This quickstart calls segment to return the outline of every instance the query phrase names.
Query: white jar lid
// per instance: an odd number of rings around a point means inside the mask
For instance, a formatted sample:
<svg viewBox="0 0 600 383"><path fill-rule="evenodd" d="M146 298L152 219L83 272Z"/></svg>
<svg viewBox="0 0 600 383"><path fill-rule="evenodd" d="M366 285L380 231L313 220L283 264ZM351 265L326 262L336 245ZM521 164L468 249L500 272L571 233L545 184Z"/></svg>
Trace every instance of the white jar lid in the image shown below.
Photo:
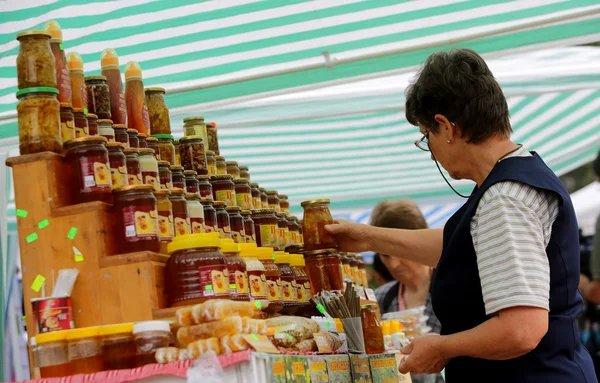
<svg viewBox="0 0 600 383"><path fill-rule="evenodd" d="M135 324L133 328L133 334L136 334L144 332L153 331L159 331L170 332L170 326L168 321L147 321L141 322Z"/></svg>

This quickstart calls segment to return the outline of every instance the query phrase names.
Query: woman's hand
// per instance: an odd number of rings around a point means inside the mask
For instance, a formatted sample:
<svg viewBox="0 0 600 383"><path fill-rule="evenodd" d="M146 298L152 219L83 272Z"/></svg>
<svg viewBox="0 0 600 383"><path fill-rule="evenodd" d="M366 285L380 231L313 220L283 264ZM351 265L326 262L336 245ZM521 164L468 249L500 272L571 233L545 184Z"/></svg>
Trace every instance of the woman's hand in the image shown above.
<svg viewBox="0 0 600 383"><path fill-rule="evenodd" d="M409 356L404 357L398 368L399 372L405 374L409 372L431 374L438 373L447 365L448 360L442 356L441 347L442 337L436 334L431 334L414 339L409 345L399 350L404 354Z"/></svg>
<svg viewBox="0 0 600 383"><path fill-rule="evenodd" d="M325 226L325 229L336 238L340 251L347 252L363 252L372 250L372 248L368 232L369 225L355 223L339 220L334 224Z"/></svg>

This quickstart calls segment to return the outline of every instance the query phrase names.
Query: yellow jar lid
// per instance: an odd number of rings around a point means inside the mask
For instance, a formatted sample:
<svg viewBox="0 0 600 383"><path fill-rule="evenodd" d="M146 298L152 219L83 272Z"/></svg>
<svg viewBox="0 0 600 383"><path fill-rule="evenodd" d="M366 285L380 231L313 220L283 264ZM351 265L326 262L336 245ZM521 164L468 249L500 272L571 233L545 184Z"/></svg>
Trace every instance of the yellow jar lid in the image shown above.
<svg viewBox="0 0 600 383"><path fill-rule="evenodd" d="M35 336L36 343L39 345L40 344L53 342L65 340L67 335L68 330L66 331L56 331L45 333L39 334Z"/></svg>
<svg viewBox="0 0 600 383"><path fill-rule="evenodd" d="M275 259L274 250L272 247L258 247L257 256L258 259L262 261L265 260L273 260Z"/></svg>
<svg viewBox="0 0 600 383"><path fill-rule="evenodd" d="M176 237L168 244L168 253L171 254L177 251L188 249L200 248L204 248L221 247L221 240L213 236L209 236L203 233L197 233L195 234L189 234Z"/></svg>
<svg viewBox="0 0 600 383"><path fill-rule="evenodd" d="M221 239L221 251L224 253L240 253L241 249L240 248L240 244L233 241L232 239L228 238L223 238L225 239Z"/></svg>
<svg viewBox="0 0 600 383"><path fill-rule="evenodd" d="M305 266L305 262L304 257L302 254L290 254L291 258L290 262L290 266L295 267L303 267Z"/></svg>
<svg viewBox="0 0 600 383"><path fill-rule="evenodd" d="M116 324L112 325L102 326L99 329L99 335L104 336L117 334L128 333L132 333L134 324L132 323L125 323L121 324Z"/></svg>
<svg viewBox="0 0 600 383"><path fill-rule="evenodd" d="M283 251L275 251L274 253L275 259L275 263L278 264L282 264L284 263L291 264L291 254L287 253Z"/></svg>
<svg viewBox="0 0 600 383"><path fill-rule="evenodd" d="M239 243L240 249L240 256L242 257L251 258L255 258L257 257L256 253L258 248L256 244L254 243L241 243L240 245Z"/></svg>
<svg viewBox="0 0 600 383"><path fill-rule="evenodd" d="M66 339L69 340L75 340L79 339L95 337L99 336L99 327L86 327L82 328L69 330L68 329Z"/></svg>
<svg viewBox="0 0 600 383"><path fill-rule="evenodd" d="M304 207L309 205L318 204L329 204L331 200L327 199L315 199L311 200L304 201L301 203L301 207Z"/></svg>

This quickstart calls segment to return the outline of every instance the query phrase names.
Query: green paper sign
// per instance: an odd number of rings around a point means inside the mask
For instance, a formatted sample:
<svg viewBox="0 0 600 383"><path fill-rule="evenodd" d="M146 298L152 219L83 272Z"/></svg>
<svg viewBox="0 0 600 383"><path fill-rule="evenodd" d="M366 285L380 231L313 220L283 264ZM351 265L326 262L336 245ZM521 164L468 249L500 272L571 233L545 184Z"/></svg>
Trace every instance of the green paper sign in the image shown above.
<svg viewBox="0 0 600 383"><path fill-rule="evenodd" d="M16 212L16 216L24 218L27 217L28 213L27 210L19 209L17 209Z"/></svg>
<svg viewBox="0 0 600 383"><path fill-rule="evenodd" d="M38 235L35 232L26 237L27 244L28 243L30 243L38 239Z"/></svg>
<svg viewBox="0 0 600 383"><path fill-rule="evenodd" d="M72 227L71 228L69 232L67 237L72 240L73 240L78 230L76 229L78 228Z"/></svg>
<svg viewBox="0 0 600 383"><path fill-rule="evenodd" d="M49 224L48 218L43 220L38 223L38 228L41 229L42 229L48 226Z"/></svg>
<svg viewBox="0 0 600 383"><path fill-rule="evenodd" d="M41 275L38 274L35 279L31 287L35 292L39 292L45 282L46 278Z"/></svg>

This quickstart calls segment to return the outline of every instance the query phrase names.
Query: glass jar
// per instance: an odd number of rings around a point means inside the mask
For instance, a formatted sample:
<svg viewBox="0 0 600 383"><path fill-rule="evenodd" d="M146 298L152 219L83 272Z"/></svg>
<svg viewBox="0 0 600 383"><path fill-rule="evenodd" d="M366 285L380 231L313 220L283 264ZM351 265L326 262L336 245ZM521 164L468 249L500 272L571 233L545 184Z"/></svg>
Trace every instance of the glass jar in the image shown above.
<svg viewBox="0 0 600 383"><path fill-rule="evenodd" d="M200 202L200 197L198 193L189 193L189 192L185 194L190 222L191 233L205 233L204 210L203 206Z"/></svg>
<svg viewBox="0 0 600 383"><path fill-rule="evenodd" d="M328 199L317 199L302 202L301 205L304 209L304 214L302 227L302 231L304 238L304 246L307 251L331 248L337 248L337 243L335 239L329 232L325 230L324 226L334 223L328 206L330 202Z"/></svg>
<svg viewBox="0 0 600 383"><path fill-rule="evenodd" d="M349 261L349 265L350 279L354 284L359 285L359 279L358 262L354 255L350 253L347 253L347 257Z"/></svg>
<svg viewBox="0 0 600 383"><path fill-rule="evenodd" d="M166 134L158 134L152 136L158 138L158 143L160 158L164 161L168 161L171 165L175 165L176 163L175 151L175 147L173 143L173 136Z"/></svg>
<svg viewBox="0 0 600 383"><path fill-rule="evenodd" d="M225 174L219 174L211 177L211 182L213 194L213 199L216 201L222 201L226 203L226 206L235 206L236 204L235 186L231 175Z"/></svg>
<svg viewBox="0 0 600 383"><path fill-rule="evenodd" d="M72 375L83 374L87 374L104 371L104 361L102 351L102 341L100 336L98 327L76 328L67 331L68 351Z"/></svg>
<svg viewBox="0 0 600 383"><path fill-rule="evenodd" d="M212 186L210 182L210 176L206 175L198 175L196 178L198 182L199 191L202 198L211 198L213 197L212 190Z"/></svg>
<svg viewBox="0 0 600 383"><path fill-rule="evenodd" d="M117 218L118 248L126 253L133 252L145 251L160 252L160 243L158 231L158 222L157 201L153 194L153 187L150 185L129 185L116 190L115 193L115 210Z"/></svg>
<svg viewBox="0 0 600 383"><path fill-rule="evenodd" d="M240 254L246 265L246 273L248 277L248 284L251 301L268 301L266 294L267 289L266 286L266 280L265 267L258 259L258 254L261 250L258 249L255 244L247 243L239 244L240 248Z"/></svg>
<svg viewBox="0 0 600 383"><path fill-rule="evenodd" d="M252 210L258 209L262 208L261 195L258 184L256 183L249 183L252 199Z"/></svg>
<svg viewBox="0 0 600 383"><path fill-rule="evenodd" d="M75 132L76 138L84 137L89 136L89 127L88 122L84 114L84 110L79 108L74 108L73 110L75 126Z"/></svg>
<svg viewBox="0 0 600 383"><path fill-rule="evenodd" d="M169 161L158 161L159 176L160 190L165 189L169 190L173 187L172 178L172 174L170 168Z"/></svg>
<svg viewBox="0 0 600 383"><path fill-rule="evenodd" d="M70 52L67 56L67 64L69 72L72 94L72 104L73 108L78 108L82 109L87 108L87 95L85 87L84 73L83 68L83 61L80 55L75 52Z"/></svg>
<svg viewBox="0 0 600 383"><path fill-rule="evenodd" d="M139 143L138 134L137 130L133 129L127 129L128 138L129 142L129 147L134 148L140 148Z"/></svg>
<svg viewBox="0 0 600 383"><path fill-rule="evenodd" d="M113 126L115 141L123 143L124 147L129 147L129 137L127 131L126 125L120 124L113 124Z"/></svg>
<svg viewBox="0 0 600 383"><path fill-rule="evenodd" d="M221 239L221 250L225 257L228 271L229 283L229 287L232 300L241 301L249 301L248 280L246 272L246 264L240 255L240 245L229 239Z"/></svg>
<svg viewBox="0 0 600 383"><path fill-rule="evenodd" d="M381 354L385 352L385 346L384 344L382 327L377 314L378 307L377 304L367 304L365 305L361 305L361 319L362 329L365 346L365 350L367 354Z"/></svg>
<svg viewBox="0 0 600 383"><path fill-rule="evenodd" d="M174 140L173 142L175 150L175 162L177 165L181 165L180 150L179 152L180 145L179 140Z"/></svg>
<svg viewBox="0 0 600 383"><path fill-rule="evenodd" d="M175 237L176 237L188 234L191 232L189 214L187 207L187 202L186 202L184 189L174 187L171 191L169 198L172 204L173 215L174 219Z"/></svg>
<svg viewBox="0 0 600 383"><path fill-rule="evenodd" d="M169 251L170 257L167 262L165 270L165 275L167 283L167 293L171 307L202 303L210 299L230 299L228 271L225 257L220 250L221 244L220 239L203 234L191 234L186 236L177 237L169 245Z"/></svg>
<svg viewBox="0 0 600 383"><path fill-rule="evenodd" d="M277 191L268 191L266 192L267 196L268 206L271 209L275 209L277 213L281 212L280 202Z"/></svg>
<svg viewBox="0 0 600 383"><path fill-rule="evenodd" d="M347 255L348 254L344 252L340 252L342 253L339 253L342 265L343 277L345 283L350 282L354 282L353 279L350 268L350 261Z"/></svg>
<svg viewBox="0 0 600 383"><path fill-rule="evenodd" d="M63 143L67 141L75 138L75 130L73 110L71 104L64 103L60 103L60 113L61 133L62 141Z"/></svg>
<svg viewBox="0 0 600 383"><path fill-rule="evenodd" d="M141 68L138 63L134 61L130 61L126 65L124 73L126 83L125 94L125 101L127 112L127 123L129 127L138 131L139 133L150 134L150 125L148 109L145 100L144 87L142 79L142 73Z"/></svg>
<svg viewBox="0 0 600 383"><path fill-rule="evenodd" d="M110 91L106 81L107 81L106 76L86 76L85 80L88 104L87 107L89 112L97 115L99 119L111 119Z"/></svg>
<svg viewBox="0 0 600 383"><path fill-rule="evenodd" d="M138 133L137 138L138 136L139 148L148 148L147 141L146 142L147 135L144 133Z"/></svg>
<svg viewBox="0 0 600 383"><path fill-rule="evenodd" d="M40 371L41 378L64 377L72 374L71 366L69 362L67 341L66 340L67 331L55 331L36 335L35 339L38 347L37 354L37 359Z"/></svg>
<svg viewBox="0 0 600 383"><path fill-rule="evenodd" d="M278 195L279 199L279 203L281 212L286 213L284 214L289 215L291 214L290 209L290 204L288 200L288 196L286 195L280 194Z"/></svg>
<svg viewBox="0 0 600 383"><path fill-rule="evenodd" d="M305 251L304 256L306 264L306 271L309 276L313 295L317 294L324 290L329 291L337 290L342 291L344 287L341 260L335 249L321 249L323 250Z"/></svg>
<svg viewBox="0 0 600 383"><path fill-rule="evenodd" d="M192 117L187 117L183 119L184 126L183 127L185 136L200 136L205 147L205 151L206 150L210 149L207 147L208 143L207 129L202 116L190 116Z"/></svg>
<svg viewBox="0 0 600 383"><path fill-rule="evenodd" d="M196 171L192 170L185 170L183 173L185 180L185 189L187 193L199 193L199 182L196 177L197 177L197 175Z"/></svg>
<svg viewBox="0 0 600 383"><path fill-rule="evenodd" d="M250 210L242 210L241 212L244 222L245 243L256 243L256 237L255 233L254 222L251 217L252 214Z"/></svg>
<svg viewBox="0 0 600 383"><path fill-rule="evenodd" d="M226 210L225 211L226 205L223 201L214 201L212 206L216 209L217 225L218 231L222 239L223 238L232 238L231 233L231 225L229 220L229 216Z"/></svg>
<svg viewBox="0 0 600 383"><path fill-rule="evenodd" d="M280 251L284 251L286 247L290 246L289 239L289 231L287 218L285 213L276 213L277 218L278 236L278 247Z"/></svg>
<svg viewBox="0 0 600 383"><path fill-rule="evenodd" d="M142 176L143 183L148 185L152 185L155 190L160 190L159 174L157 161L154 155L154 150L149 148L138 148L139 154L139 159Z"/></svg>
<svg viewBox="0 0 600 383"><path fill-rule="evenodd" d="M115 140L115 133L113 128L112 127L112 120L106 119L98 119L97 122L98 135L99 135L106 138L109 142L114 142Z"/></svg>
<svg viewBox="0 0 600 383"><path fill-rule="evenodd" d="M123 151L124 148L122 143L118 142L110 142L106 144L109 156L110 169L111 175L111 182L113 190L128 185L128 176L126 162L126 157Z"/></svg>
<svg viewBox="0 0 600 383"><path fill-rule="evenodd" d="M87 121L89 135L99 135L99 132L98 119L96 115L91 113L88 113L85 117ZM111 141L110 138L109 141Z"/></svg>
<svg viewBox="0 0 600 383"><path fill-rule="evenodd" d="M208 150L213 150L218 157L220 154L218 140L217 127L215 122L211 122L207 124L206 124L208 139Z"/></svg>
<svg viewBox="0 0 600 383"><path fill-rule="evenodd" d="M265 188L260 187L259 190L261 194L261 205L263 209L265 209L269 208L267 192Z"/></svg>
<svg viewBox="0 0 600 383"><path fill-rule="evenodd" d="M281 310L281 314L290 315L297 313L299 308L297 294L295 274L290 266L291 260L291 255L281 251L277 251L275 254L275 263L280 270L281 288L280 286L281 293L281 297L283 301L283 309Z"/></svg>
<svg viewBox="0 0 600 383"><path fill-rule="evenodd" d="M155 198L157 199L158 225L158 229L160 244L160 253L164 254L168 254L168 245L172 240L175 234L173 219L173 207L169 198L170 192L168 189L162 189L158 191L154 191Z"/></svg>
<svg viewBox="0 0 600 383"><path fill-rule="evenodd" d="M103 326L99 328L99 334L102 338L102 352L105 370L114 370L135 368L136 356L136 347L132 333L134 324L130 323Z"/></svg>
<svg viewBox="0 0 600 383"><path fill-rule="evenodd" d="M200 175L208 175L208 170L206 162L205 148L201 136L188 136L180 139L180 145L179 149L180 155L180 161L185 170L195 170Z"/></svg>
<svg viewBox="0 0 600 383"><path fill-rule="evenodd" d="M62 139L60 109L60 104L57 99L58 90L55 88L39 87L22 89L16 93L19 100L17 107L20 150L21 155L49 151L60 153L62 152Z"/></svg>
<svg viewBox="0 0 600 383"><path fill-rule="evenodd" d="M164 88L157 87L145 88L145 100L148 110L150 125L150 130L151 134L171 134L171 131L169 115L169 111L164 98L165 92Z"/></svg>
<svg viewBox="0 0 600 383"><path fill-rule="evenodd" d="M311 314L313 310L313 306L311 302L312 295L311 290L310 280L306 271L304 257L302 254L291 254L290 259L290 266L294 272L295 276L295 285L297 297L297 301L299 304L299 308L297 314L302 315L306 315Z"/></svg>
<svg viewBox="0 0 600 383"><path fill-rule="evenodd" d="M249 182L250 180L249 167L247 166L239 166L240 174L240 178L245 179Z"/></svg>
<svg viewBox="0 0 600 383"><path fill-rule="evenodd" d="M298 245L300 244L299 239L299 233L300 227L297 221L297 217L293 216L289 217L288 215L288 224L289 238L289 242L290 246Z"/></svg>
<svg viewBox="0 0 600 383"><path fill-rule="evenodd" d="M138 149L130 147L128 148L124 148L123 151L126 157L126 162L128 178L128 185L141 185L143 184L142 180L141 165L140 165Z"/></svg>
<svg viewBox="0 0 600 383"><path fill-rule="evenodd" d="M108 203L112 203L112 186L109 157L105 138L98 136L91 136L73 139L65 143L66 157L69 164L68 171L71 171L68 178L76 184L69 188L74 191L76 203L80 203L94 201L100 201Z"/></svg>
<svg viewBox="0 0 600 383"><path fill-rule="evenodd" d="M364 288L369 288L368 281L366 270L366 266L363 260L361 255L357 254L354 254L355 258L357 261L358 272L357 279L359 283L359 285L363 287Z"/></svg>
<svg viewBox="0 0 600 383"><path fill-rule="evenodd" d="M171 165L170 168L172 175L173 188L180 188L184 190L186 189L185 177L183 173L183 167L180 165Z"/></svg>
<svg viewBox="0 0 600 383"><path fill-rule="evenodd" d="M19 51L16 62L17 64L18 89L21 90L33 87L46 87L57 88L56 68L55 59L50 46L50 42L51 34L45 31L37 30L29 30L17 34L17 39L19 42Z"/></svg>
<svg viewBox="0 0 600 383"><path fill-rule="evenodd" d="M215 155L213 151L207 149L206 154L208 173L209 176L215 175L217 174L216 163Z"/></svg>
<svg viewBox="0 0 600 383"><path fill-rule="evenodd" d="M226 168L227 174L228 174L232 175L234 179L239 179L240 177L240 171L238 166L238 162L234 161L226 161Z"/></svg>
<svg viewBox="0 0 600 383"><path fill-rule="evenodd" d="M57 87L59 91L59 95L58 98L59 102L72 104L71 86L64 49L63 50L62 30L59 24L56 20L51 20L45 23L44 28L45 31L51 33L50 47L55 60L56 78Z"/></svg>
<svg viewBox="0 0 600 383"><path fill-rule="evenodd" d="M304 242L303 229L302 224L303 226L303 220L298 219L297 221L300 227L299 235L298 239L299 243L300 246L304 247Z"/></svg>
<svg viewBox="0 0 600 383"><path fill-rule="evenodd" d="M146 140L148 147L149 148L154 150L154 155L157 161L160 161L161 159L158 144L158 139L154 137L147 137Z"/></svg>
<svg viewBox="0 0 600 383"><path fill-rule="evenodd" d="M283 308L283 303L281 291L281 275L279 267L275 264L274 259L273 248L266 247L258 248L258 259L265 267L267 299L269 300L269 306L265 309L263 311L273 314L281 312Z"/></svg>
<svg viewBox="0 0 600 383"><path fill-rule="evenodd" d="M254 223L257 247L269 247L273 248L277 246L278 237L277 222L278 220L275 214L275 209L260 209L252 211L252 219Z"/></svg>
<svg viewBox="0 0 600 383"><path fill-rule="evenodd" d="M155 356L156 351L160 348L168 347L171 339L171 332L169 322L165 321L148 321L144 322L140 322L135 324L132 331L136 348L136 367L140 367L148 364L152 364L156 363Z"/></svg>
<svg viewBox="0 0 600 383"><path fill-rule="evenodd" d="M206 233L217 232L218 234L218 228L216 211L213 205L212 197L210 198L201 198L200 201L203 206L205 222L205 227Z"/></svg>
<svg viewBox="0 0 600 383"><path fill-rule="evenodd" d="M217 155L215 156L216 164L216 174L219 175L224 174L228 174L227 171L226 162L224 157Z"/></svg>
<svg viewBox="0 0 600 383"><path fill-rule="evenodd" d="M38 359L39 348L37 344L36 337L34 336L29 339L29 349L31 357L29 361L31 373L30 376L31 379L40 379L41 377L40 372L40 368L39 364Z"/></svg>
<svg viewBox="0 0 600 383"><path fill-rule="evenodd" d="M111 48L107 48L102 51L100 60L101 64L101 74L106 77L110 92L111 119L113 120L114 124L126 124L127 112L123 91L123 87L121 74L118 57L115 50Z"/></svg>
<svg viewBox="0 0 600 383"><path fill-rule="evenodd" d="M234 179L234 187L236 199L236 205L243 209L248 209L246 210L252 209L252 196L250 187L247 180L238 178L239 179Z"/></svg>
<svg viewBox="0 0 600 383"><path fill-rule="evenodd" d="M231 236L235 243L245 243L245 234L244 221L241 212L242 209L238 206L230 206L225 209L229 215L229 219L231 230Z"/></svg>

